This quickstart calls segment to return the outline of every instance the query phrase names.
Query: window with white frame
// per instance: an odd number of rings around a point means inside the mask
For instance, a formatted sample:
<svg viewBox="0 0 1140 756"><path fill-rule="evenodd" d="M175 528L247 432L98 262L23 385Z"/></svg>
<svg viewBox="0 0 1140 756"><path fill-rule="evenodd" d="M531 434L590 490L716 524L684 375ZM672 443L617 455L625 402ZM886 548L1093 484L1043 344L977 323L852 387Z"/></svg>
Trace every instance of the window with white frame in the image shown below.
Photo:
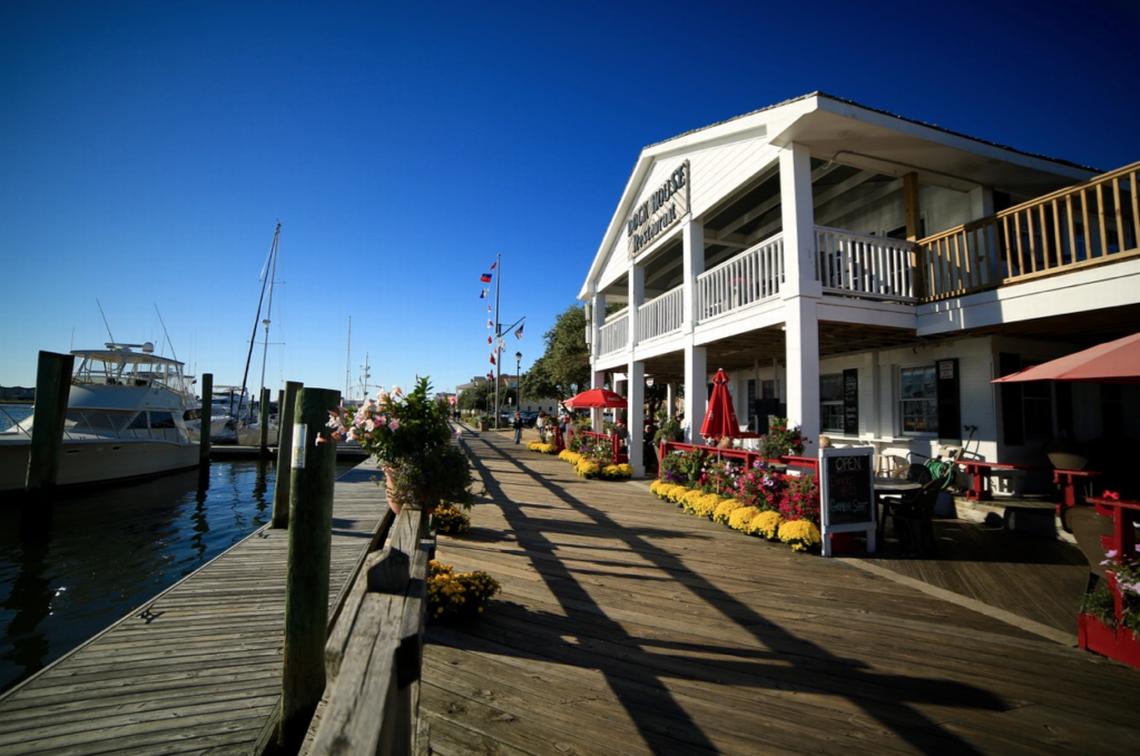
<svg viewBox="0 0 1140 756"><path fill-rule="evenodd" d="M938 410L936 369L934 365L921 367L900 369L900 414L903 433L935 433L938 429Z"/></svg>
<svg viewBox="0 0 1140 756"><path fill-rule="evenodd" d="M842 434L844 430L844 406L843 377L842 373L820 375L820 422L822 431Z"/></svg>

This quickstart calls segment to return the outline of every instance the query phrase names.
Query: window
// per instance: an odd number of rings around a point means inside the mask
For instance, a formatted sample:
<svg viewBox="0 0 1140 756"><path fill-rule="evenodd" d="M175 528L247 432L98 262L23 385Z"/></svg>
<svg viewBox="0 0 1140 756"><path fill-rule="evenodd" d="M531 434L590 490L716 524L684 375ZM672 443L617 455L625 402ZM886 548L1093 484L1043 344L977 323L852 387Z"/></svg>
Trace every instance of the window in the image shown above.
<svg viewBox="0 0 1140 756"><path fill-rule="evenodd" d="M936 370L935 365L915 368L901 368L900 373L900 414L903 432L918 433L935 433L938 428L938 411Z"/></svg>
<svg viewBox="0 0 1140 756"><path fill-rule="evenodd" d="M842 434L844 430L844 405L843 376L840 372L836 374L820 375L820 395L821 405L820 412L821 430Z"/></svg>

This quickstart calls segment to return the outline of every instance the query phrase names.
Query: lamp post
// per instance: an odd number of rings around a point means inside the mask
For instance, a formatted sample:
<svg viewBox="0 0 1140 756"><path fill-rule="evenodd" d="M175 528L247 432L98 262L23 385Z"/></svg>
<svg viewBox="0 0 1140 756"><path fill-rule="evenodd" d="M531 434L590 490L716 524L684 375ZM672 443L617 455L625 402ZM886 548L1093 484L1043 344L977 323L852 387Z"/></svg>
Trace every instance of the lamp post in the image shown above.
<svg viewBox="0 0 1140 756"><path fill-rule="evenodd" d="M522 355L520 350L515 353L516 361L516 411L520 411L521 403L521 380L520 367Z"/></svg>

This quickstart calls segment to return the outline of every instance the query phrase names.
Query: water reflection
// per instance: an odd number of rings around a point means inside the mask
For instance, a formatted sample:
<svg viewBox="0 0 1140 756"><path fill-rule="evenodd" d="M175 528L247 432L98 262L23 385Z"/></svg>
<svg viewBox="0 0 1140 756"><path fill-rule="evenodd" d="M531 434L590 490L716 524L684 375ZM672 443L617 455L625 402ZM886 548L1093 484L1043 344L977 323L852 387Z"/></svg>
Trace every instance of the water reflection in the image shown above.
<svg viewBox="0 0 1140 756"><path fill-rule="evenodd" d="M137 483L62 494L51 507L0 506L0 691L9 688L127 614L266 523L271 516L271 497L275 468L263 461L213 462L204 475L195 470Z"/></svg>

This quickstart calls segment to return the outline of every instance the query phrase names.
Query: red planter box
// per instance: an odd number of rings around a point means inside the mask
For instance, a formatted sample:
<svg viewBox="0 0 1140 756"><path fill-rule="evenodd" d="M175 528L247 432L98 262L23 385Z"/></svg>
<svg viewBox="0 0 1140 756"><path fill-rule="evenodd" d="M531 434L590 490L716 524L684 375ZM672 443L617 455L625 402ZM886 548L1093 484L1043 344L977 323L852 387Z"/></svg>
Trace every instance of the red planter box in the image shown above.
<svg viewBox="0 0 1140 756"><path fill-rule="evenodd" d="M1140 643L1129 629L1120 626L1115 632L1089 614L1078 614L1078 640L1080 648L1105 656L1140 669Z"/></svg>

